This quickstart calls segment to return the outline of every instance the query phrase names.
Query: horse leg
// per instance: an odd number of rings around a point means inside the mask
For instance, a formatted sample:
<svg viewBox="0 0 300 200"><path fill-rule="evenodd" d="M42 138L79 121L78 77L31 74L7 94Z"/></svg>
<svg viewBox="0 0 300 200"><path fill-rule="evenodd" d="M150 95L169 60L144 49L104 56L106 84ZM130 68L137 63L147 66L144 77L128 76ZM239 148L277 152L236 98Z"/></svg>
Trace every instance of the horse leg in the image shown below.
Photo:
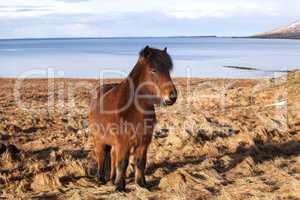
<svg viewBox="0 0 300 200"><path fill-rule="evenodd" d="M105 150L104 163L104 167L103 171L104 171L105 182L107 182L109 180L111 171L111 151L112 147L108 145L105 145Z"/></svg>
<svg viewBox="0 0 300 200"><path fill-rule="evenodd" d="M137 147L134 153L134 157L135 171L135 183L141 187L146 187L145 172L146 163L147 151L147 145L141 145Z"/></svg>
<svg viewBox="0 0 300 200"><path fill-rule="evenodd" d="M129 158L129 150L125 147L120 145L116 145L116 150L115 148L116 154L116 172L115 185L116 191L125 191L125 187L126 181L125 182L126 175L126 171L128 166Z"/></svg>
<svg viewBox="0 0 300 200"><path fill-rule="evenodd" d="M112 147L111 150L111 168L110 179L112 182L113 183L114 183L116 175L116 151L114 147Z"/></svg>
<svg viewBox="0 0 300 200"><path fill-rule="evenodd" d="M105 157L105 145L103 144L97 144L95 148L95 153L98 166L97 175L98 181L102 182L100 183L104 183L106 182L105 179L104 165Z"/></svg>

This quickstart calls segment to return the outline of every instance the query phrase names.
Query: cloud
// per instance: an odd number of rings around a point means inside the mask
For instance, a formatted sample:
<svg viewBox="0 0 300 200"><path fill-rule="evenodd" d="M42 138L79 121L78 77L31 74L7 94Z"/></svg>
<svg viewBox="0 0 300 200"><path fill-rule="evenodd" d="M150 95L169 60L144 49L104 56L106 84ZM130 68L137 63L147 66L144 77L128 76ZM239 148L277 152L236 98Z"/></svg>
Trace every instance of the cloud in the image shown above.
<svg viewBox="0 0 300 200"><path fill-rule="evenodd" d="M279 0L266 0L262 1L256 0L248 1L242 0L238 1L234 0L221 0L223 1L215 0L205 1L187 0L182 1L176 1L175 5L169 12L169 14L179 18L195 18L193 19L204 17L225 17L245 15L253 16L258 14L261 15L271 16L281 14L287 14L291 13L296 14L300 9L300 0L290 0L287 5L287 1Z"/></svg>
<svg viewBox="0 0 300 200"><path fill-rule="evenodd" d="M291 13L296 14L297 11L300 11L300 0L289 0L289 2L281 0L263 0L265 1L255 0L250 1L242 0L238 1L234 0L212 0L208 1L204 0L150 0L146 1L134 0L117 0L113 1L101 0L42 0L44 1L36 0L12 0L10 1L2 2L3 5L10 5L11 7L24 6L35 6L52 7L56 14L71 14L69 13L78 14L82 13L97 14L103 14L107 13L116 14L124 14L130 12L158 12L179 18L189 18L216 17L224 17L242 14L254 15L257 14L273 15L280 14L289 14ZM37 13L41 15L50 13ZM18 15L17 12L15 18Z"/></svg>
<svg viewBox="0 0 300 200"><path fill-rule="evenodd" d="M76 3L81 2L92 1L90 0L55 0L57 1L61 1L71 3Z"/></svg>
<svg viewBox="0 0 300 200"><path fill-rule="evenodd" d="M1 27L0 38L19 37L72 37L119 36L147 36L170 35L250 35L257 32L261 32L282 25L287 24L295 20L299 17L300 9L300 0L289 0L288 3L284 0L254 0L250 1L242 0L238 1L234 0L212 0L208 1L200 0L153 0L149 1L131 0L118 0L112 1L100 0L11 0L9 1L4 1L0 3L0 21Z"/></svg>

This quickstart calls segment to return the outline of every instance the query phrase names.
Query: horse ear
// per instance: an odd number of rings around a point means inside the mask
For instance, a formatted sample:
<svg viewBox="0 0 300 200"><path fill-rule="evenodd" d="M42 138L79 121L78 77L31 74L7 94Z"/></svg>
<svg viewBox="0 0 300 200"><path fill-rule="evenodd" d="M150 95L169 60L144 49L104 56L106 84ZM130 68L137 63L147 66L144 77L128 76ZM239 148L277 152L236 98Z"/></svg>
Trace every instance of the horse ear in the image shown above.
<svg viewBox="0 0 300 200"><path fill-rule="evenodd" d="M167 47L165 47L163 51L167 53Z"/></svg>
<svg viewBox="0 0 300 200"><path fill-rule="evenodd" d="M141 56L147 58L149 58L151 54L151 52L149 46L148 45L143 49L141 50L140 55Z"/></svg>

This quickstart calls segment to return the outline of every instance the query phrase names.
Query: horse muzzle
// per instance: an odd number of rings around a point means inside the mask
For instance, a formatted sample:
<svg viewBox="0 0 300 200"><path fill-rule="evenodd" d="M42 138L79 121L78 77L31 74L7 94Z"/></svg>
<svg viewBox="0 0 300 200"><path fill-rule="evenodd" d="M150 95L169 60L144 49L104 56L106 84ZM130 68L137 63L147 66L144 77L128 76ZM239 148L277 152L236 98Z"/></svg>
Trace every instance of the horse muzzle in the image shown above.
<svg viewBox="0 0 300 200"><path fill-rule="evenodd" d="M173 105L176 101L177 99L177 92L178 91L174 90L169 94L169 97L164 100L163 99L163 104L169 106Z"/></svg>

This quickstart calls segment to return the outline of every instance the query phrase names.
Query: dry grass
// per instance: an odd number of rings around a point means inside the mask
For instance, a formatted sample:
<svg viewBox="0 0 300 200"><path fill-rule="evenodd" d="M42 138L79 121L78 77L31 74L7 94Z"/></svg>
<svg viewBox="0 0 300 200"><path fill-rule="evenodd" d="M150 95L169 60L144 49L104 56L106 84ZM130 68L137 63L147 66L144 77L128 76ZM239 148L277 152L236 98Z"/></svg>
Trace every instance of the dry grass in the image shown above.
<svg viewBox="0 0 300 200"><path fill-rule="evenodd" d="M234 80L212 79L192 79L188 88L185 79L176 79L176 83L180 90L180 99L174 106L166 108L157 108L158 123L150 149L147 167L147 177L150 191L135 187L132 176L128 176L128 191L124 193L115 193L112 184L100 185L95 178L95 166L87 123L87 112L91 88L96 87L98 81L92 80L56 79L54 85L55 108L47 109L48 95L48 81L43 79L27 80L22 84L21 97L26 108L32 109L27 112L17 105L14 96L15 79L0 79L0 138L2 145L0 149L0 197L11 199L127 199L266 199L300 199L300 72L295 72L286 77L270 80ZM68 95L73 87L75 101L71 103ZM79 83L87 86L74 88ZM108 83L119 80L107 80ZM65 93L58 92L63 88ZM65 86L58 86L63 82Z"/></svg>

